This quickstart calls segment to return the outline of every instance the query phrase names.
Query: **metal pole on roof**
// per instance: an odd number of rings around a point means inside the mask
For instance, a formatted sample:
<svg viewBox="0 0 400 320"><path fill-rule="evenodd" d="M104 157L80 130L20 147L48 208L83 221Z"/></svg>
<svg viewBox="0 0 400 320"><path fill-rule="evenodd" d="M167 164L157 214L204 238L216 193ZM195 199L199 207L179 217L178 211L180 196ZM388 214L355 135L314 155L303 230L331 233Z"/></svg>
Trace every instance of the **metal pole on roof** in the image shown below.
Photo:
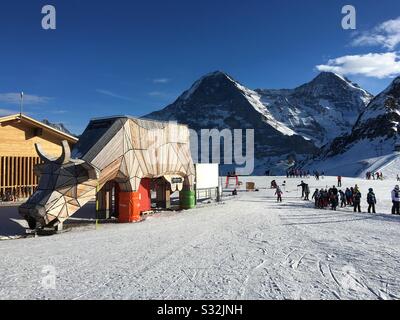
<svg viewBox="0 0 400 320"><path fill-rule="evenodd" d="M23 104L24 94L21 90L20 97L20 116L22 119L23 108Z"/></svg>

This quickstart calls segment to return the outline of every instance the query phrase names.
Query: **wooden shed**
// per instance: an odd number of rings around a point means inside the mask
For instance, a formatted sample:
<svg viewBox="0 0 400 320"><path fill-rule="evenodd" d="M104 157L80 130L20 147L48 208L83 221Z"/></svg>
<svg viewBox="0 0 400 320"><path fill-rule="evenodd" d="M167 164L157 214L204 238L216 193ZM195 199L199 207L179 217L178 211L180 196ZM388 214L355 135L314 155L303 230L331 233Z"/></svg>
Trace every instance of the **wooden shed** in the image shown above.
<svg viewBox="0 0 400 320"><path fill-rule="evenodd" d="M35 150L35 143L40 143L45 151L50 155L55 156L59 156L61 152L61 141L66 140L72 147L79 140L75 137L65 133L25 115L16 114L11 116L0 117L0 200L7 201L29 197L33 192L38 182L33 170L34 165L41 162Z"/></svg>

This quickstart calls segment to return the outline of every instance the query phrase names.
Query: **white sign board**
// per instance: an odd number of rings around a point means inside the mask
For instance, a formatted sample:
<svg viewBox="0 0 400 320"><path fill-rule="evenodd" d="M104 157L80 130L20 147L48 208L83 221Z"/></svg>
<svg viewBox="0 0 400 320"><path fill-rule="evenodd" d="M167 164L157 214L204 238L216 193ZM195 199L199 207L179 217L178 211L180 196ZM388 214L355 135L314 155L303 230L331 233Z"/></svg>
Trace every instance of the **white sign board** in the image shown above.
<svg viewBox="0 0 400 320"><path fill-rule="evenodd" d="M217 188L219 185L219 164L195 164L196 172L196 189L202 189Z"/></svg>

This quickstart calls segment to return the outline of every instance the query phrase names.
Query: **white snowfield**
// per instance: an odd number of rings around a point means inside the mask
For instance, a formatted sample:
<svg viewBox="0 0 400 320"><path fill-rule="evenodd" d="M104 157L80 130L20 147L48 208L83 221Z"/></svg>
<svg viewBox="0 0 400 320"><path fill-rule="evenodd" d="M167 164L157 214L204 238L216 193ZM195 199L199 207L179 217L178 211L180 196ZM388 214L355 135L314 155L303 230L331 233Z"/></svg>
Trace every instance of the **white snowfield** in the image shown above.
<svg viewBox="0 0 400 320"><path fill-rule="evenodd" d="M69 232L53 236L0 242L0 299L236 299L400 299L400 216L389 215L391 206L390 193L396 182L392 180L383 182L344 178L343 187L358 184L363 194L362 209L366 211L366 191L373 186L378 199L377 214L354 214L349 208L336 211L313 209L313 203L300 200L299 179L275 178L280 185L287 180L282 204L276 204L273 190L266 188L274 177L247 178L242 181L255 181L260 191L252 193L240 192L237 198L227 198L223 204L214 204L183 212L157 214L138 224L103 224L97 231L94 227L76 228ZM313 178L307 179L312 191L317 187L331 187L337 180L331 177L317 182ZM51 271L55 271L55 283L52 282Z"/></svg>
<svg viewBox="0 0 400 320"><path fill-rule="evenodd" d="M400 152L393 152L393 144L386 145L387 150L384 151L382 156L377 156L376 145L368 141L363 140L346 152L328 159L313 161L308 162L305 166L307 168L317 169L319 172L323 171L328 174L339 174L343 176L350 176L354 177L365 178L367 172L382 172L385 178L390 179L396 179L398 174L400 177Z"/></svg>

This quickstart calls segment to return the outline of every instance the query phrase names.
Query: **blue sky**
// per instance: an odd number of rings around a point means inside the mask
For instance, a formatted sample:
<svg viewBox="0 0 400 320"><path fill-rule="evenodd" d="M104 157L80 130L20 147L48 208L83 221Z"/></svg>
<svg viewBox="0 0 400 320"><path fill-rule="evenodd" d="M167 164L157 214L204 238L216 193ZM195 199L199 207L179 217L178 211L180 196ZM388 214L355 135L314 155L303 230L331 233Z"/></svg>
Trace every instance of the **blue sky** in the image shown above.
<svg viewBox="0 0 400 320"><path fill-rule="evenodd" d="M64 122L74 133L80 133L92 117L120 114L140 116L161 108L172 102L198 78L213 70L224 70L249 88L291 88L310 80L319 73L317 69L338 70L373 93L377 93L386 87L395 75L400 73L398 60L397 19L400 15L400 0L362 1L309 0L297 1L290 0L202 1L181 0L113 1L69 1L3 0L0 6L0 114L18 110L16 93L22 90L26 93L25 111L37 119L47 118L54 122ZM341 29L342 7L349 3L355 6L357 13L357 32ZM57 30L43 30L41 26L41 8L47 4L55 5L57 12ZM364 68L376 63L382 74ZM388 25L381 24L392 20Z"/></svg>

